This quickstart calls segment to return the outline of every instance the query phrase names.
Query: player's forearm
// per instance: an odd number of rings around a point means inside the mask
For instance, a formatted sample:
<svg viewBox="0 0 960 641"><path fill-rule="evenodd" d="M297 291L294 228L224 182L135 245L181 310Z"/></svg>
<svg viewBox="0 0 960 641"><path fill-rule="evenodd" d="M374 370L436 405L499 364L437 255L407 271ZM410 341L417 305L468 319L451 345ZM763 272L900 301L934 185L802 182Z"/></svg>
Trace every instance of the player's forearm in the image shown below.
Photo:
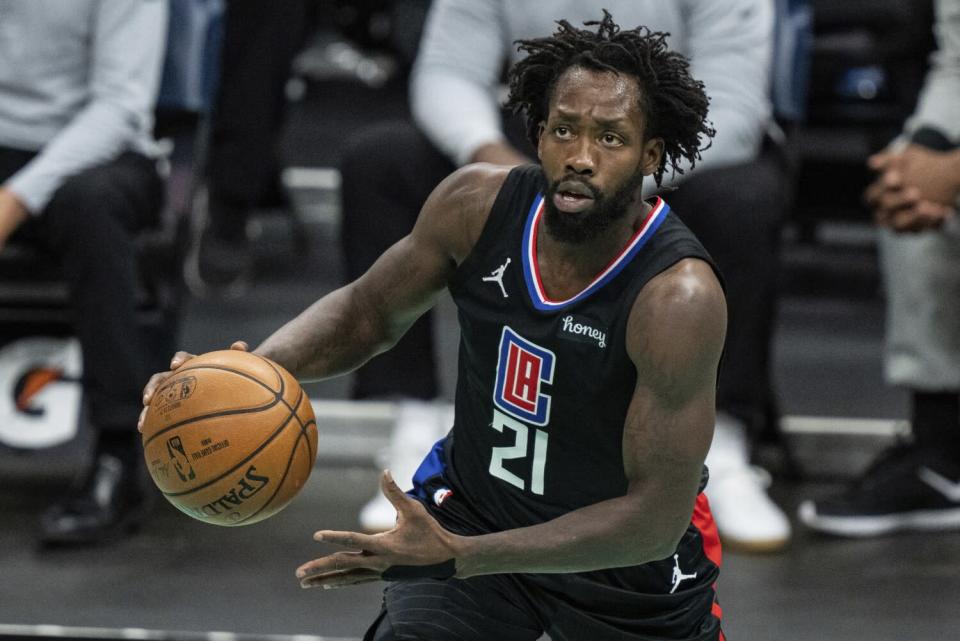
<svg viewBox="0 0 960 641"><path fill-rule="evenodd" d="M463 577L500 573L571 573L636 565L664 558L672 554L689 521L689 516L680 519L676 514L671 518L628 495L575 510L565 515L542 524L490 534L459 539L456 561L457 576Z"/></svg>
<svg viewBox="0 0 960 641"><path fill-rule="evenodd" d="M374 317L365 311L350 285L331 293L319 300L275 332L253 351L279 363L300 380L315 380L327 378L351 371L388 347L393 341L384 327L376 322Z"/></svg>

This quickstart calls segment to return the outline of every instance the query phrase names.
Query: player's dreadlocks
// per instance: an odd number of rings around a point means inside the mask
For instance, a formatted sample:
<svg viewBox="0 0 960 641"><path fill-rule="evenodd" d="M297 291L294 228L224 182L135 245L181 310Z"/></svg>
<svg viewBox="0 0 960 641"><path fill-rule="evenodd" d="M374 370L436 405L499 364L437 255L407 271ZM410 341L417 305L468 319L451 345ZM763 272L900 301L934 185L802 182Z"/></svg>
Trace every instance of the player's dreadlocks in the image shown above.
<svg viewBox="0 0 960 641"><path fill-rule="evenodd" d="M646 136L663 138L665 147L660 166L653 176L659 186L668 161L674 173L683 173L677 162L685 157L692 167L701 154L701 135L709 140L716 133L706 118L709 100L705 93L703 83L690 77L688 59L667 49L666 39L669 34L653 31L643 26L624 31L613 21L610 13L604 10L602 20L586 22L585 26L599 25L597 32L576 28L565 20L558 21L559 29L550 37L516 41L520 49L530 54L515 65L510 72L510 93L507 104L516 112L523 112L527 120L527 135L535 147L538 141L540 123L547 119L549 100L559 77L571 66L581 66L589 69L630 74L638 79L641 90L641 109L646 119Z"/></svg>

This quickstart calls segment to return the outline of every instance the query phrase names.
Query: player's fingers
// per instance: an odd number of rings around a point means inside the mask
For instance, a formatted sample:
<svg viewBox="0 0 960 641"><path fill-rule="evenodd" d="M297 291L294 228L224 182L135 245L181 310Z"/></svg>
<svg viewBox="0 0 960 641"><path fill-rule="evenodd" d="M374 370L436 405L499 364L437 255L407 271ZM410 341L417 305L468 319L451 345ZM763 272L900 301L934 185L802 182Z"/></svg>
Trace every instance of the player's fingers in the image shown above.
<svg viewBox="0 0 960 641"><path fill-rule="evenodd" d="M374 542L374 535L345 531L336 531L322 530L314 533L313 537L315 541L328 543L356 550L367 550L375 546Z"/></svg>
<svg viewBox="0 0 960 641"><path fill-rule="evenodd" d="M249 351L249 346L247 342L240 340L242 341L236 341L231 344L230 349L232 350L245 351Z"/></svg>
<svg viewBox="0 0 960 641"><path fill-rule="evenodd" d="M358 569L380 570L380 565L384 565L371 555L353 551L345 551L332 554L306 562L296 569L296 577L301 580L310 577L332 573Z"/></svg>
<svg viewBox="0 0 960 641"><path fill-rule="evenodd" d="M402 514L402 512L411 502L415 504L420 505L417 501L405 493L395 482L389 470L384 470L381 476L380 486L382 492L398 512Z"/></svg>
<svg viewBox="0 0 960 641"><path fill-rule="evenodd" d="M342 587L362 584L381 580L381 574L379 571L367 569L357 569L344 572L338 572L304 578L300 580L300 587L306 589L312 588L333 589Z"/></svg>
<svg viewBox="0 0 960 641"><path fill-rule="evenodd" d="M144 388L142 400L144 406L149 405L156 390L172 373L168 371L155 374L150 378Z"/></svg>
<svg viewBox="0 0 960 641"><path fill-rule="evenodd" d="M142 433L143 425L145 417L147 411L147 407L145 405L138 418L137 425L137 431Z"/></svg>
<svg viewBox="0 0 960 641"><path fill-rule="evenodd" d="M175 370L183 365L185 362L194 357L194 355L184 351L177 351L171 360L170 367L171 370Z"/></svg>

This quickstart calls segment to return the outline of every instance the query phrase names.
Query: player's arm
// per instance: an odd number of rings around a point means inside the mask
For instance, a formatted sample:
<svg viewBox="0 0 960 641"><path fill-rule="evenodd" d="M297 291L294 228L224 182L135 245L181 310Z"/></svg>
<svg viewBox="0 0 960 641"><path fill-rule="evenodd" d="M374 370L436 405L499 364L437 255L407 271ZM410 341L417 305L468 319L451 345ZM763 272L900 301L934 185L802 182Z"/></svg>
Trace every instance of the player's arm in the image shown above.
<svg viewBox="0 0 960 641"><path fill-rule="evenodd" d="M349 372L394 345L420 315L432 306L459 264L471 250L507 171L487 165L463 167L443 181L428 198L411 233L390 248L357 280L323 297L264 341L255 351L280 363L300 379L321 379Z"/></svg>
<svg viewBox="0 0 960 641"><path fill-rule="evenodd" d="M306 563L297 572L303 587L334 587L384 578L411 576L470 576L499 573L566 573L636 565L672 555L691 518L703 463L713 434L716 376L726 328L726 308L722 290L710 267L702 261L691 259L682 261L653 280L636 299L628 325L627 348L638 371L638 381L625 422L623 442L624 470L629 483L626 495L581 508L543 524L472 537L457 536L443 529L419 502L405 495L386 474L381 487L398 511L398 527L380 535L325 531L317 532L316 539L362 551L340 552Z"/></svg>
<svg viewBox="0 0 960 641"><path fill-rule="evenodd" d="M472 165L456 171L437 186L424 205L413 230L384 253L365 274L355 281L326 295L272 334L254 351L277 362L301 380L326 378L351 371L394 344L418 317L432 305L460 262L466 257L478 237L508 170L487 165ZM153 393L172 372L154 374L144 389L143 405L149 405ZM177 369L193 355L177 351L171 362L171 370ZM247 349L244 342L232 344L233 349Z"/></svg>

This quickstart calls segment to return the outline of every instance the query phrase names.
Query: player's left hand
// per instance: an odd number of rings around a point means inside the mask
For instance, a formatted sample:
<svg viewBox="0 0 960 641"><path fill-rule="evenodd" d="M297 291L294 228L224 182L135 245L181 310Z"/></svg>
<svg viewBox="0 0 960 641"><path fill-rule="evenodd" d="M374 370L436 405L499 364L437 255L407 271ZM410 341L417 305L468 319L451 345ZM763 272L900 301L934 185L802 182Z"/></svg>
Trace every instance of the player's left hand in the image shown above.
<svg viewBox="0 0 960 641"><path fill-rule="evenodd" d="M297 568L296 574L302 588L335 588L391 578L383 573L404 567L406 576L416 575L418 567L423 567L425 576L430 576L431 567L443 571L455 563L458 536L446 530L431 516L420 502L404 493L395 483L388 470L381 476L381 490L397 510L398 516L396 526L390 531L373 535L351 532L320 530L313 535L314 540L349 548L308 562Z"/></svg>

